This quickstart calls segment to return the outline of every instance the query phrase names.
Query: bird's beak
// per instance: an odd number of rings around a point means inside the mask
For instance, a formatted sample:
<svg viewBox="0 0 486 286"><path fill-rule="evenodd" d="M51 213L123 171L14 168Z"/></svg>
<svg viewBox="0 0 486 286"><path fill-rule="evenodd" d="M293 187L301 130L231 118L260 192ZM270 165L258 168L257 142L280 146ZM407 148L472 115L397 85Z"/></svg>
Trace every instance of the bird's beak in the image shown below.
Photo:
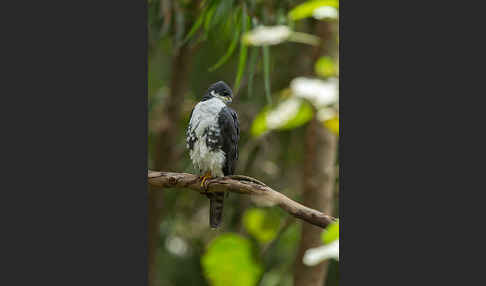
<svg viewBox="0 0 486 286"><path fill-rule="evenodd" d="M232 98L230 96L226 96L225 98L224 96L224 101L229 104L230 103L232 102Z"/></svg>

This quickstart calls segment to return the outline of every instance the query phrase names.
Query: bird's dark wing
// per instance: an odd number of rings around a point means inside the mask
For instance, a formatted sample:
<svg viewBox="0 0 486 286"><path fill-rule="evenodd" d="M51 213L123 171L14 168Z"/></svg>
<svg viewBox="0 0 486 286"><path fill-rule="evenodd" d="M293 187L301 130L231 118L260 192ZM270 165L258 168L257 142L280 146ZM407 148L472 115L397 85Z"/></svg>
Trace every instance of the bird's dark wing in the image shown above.
<svg viewBox="0 0 486 286"><path fill-rule="evenodd" d="M194 143L197 141L197 138L192 127L191 123L192 115L194 111L195 108L193 108L189 117L189 121L188 126L186 132L186 145L187 149L192 150L193 148Z"/></svg>
<svg viewBox="0 0 486 286"><path fill-rule="evenodd" d="M237 114L234 110L228 107L224 107L220 112L218 116L218 122L220 130L221 130L219 144L220 142L221 149L225 152L226 156L226 160L223 168L223 172L225 176L234 174L235 169L238 158L238 144L240 132L239 128L239 124Z"/></svg>

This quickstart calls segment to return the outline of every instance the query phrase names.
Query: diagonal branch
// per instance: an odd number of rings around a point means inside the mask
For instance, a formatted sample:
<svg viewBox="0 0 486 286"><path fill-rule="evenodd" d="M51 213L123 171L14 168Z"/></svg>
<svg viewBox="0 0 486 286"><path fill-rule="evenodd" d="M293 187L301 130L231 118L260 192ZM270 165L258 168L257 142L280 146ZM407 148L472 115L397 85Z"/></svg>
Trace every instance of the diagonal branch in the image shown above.
<svg viewBox="0 0 486 286"><path fill-rule="evenodd" d="M276 205L295 217L303 220L311 224L324 228L329 224L335 220L335 218L305 206L292 200L283 194L274 190L257 180L249 177L237 175L211 179L207 181L207 192L222 192L227 191L241 194L250 195L262 202L268 205ZM162 188L166 187L171 188L188 188L202 193L206 190L200 185L201 181L198 176L186 173L158 172L148 170L148 182L151 186Z"/></svg>

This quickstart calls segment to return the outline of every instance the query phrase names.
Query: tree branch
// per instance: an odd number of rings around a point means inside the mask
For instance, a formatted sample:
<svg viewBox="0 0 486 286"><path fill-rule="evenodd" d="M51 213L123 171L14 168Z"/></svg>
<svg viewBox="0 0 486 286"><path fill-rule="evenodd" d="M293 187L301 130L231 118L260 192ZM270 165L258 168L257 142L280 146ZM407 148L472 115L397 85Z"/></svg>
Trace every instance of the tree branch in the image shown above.
<svg viewBox="0 0 486 286"><path fill-rule="evenodd" d="M295 217L303 220L311 224L324 228L329 224L335 220L335 218L300 204L292 200L283 194L274 190L257 180L246 176L237 175L235 176L228 176L220 178L214 178L206 181L207 192L222 192L227 191L241 194L250 195L262 202L269 205L276 205ZM171 188L188 188L202 193L206 190L201 185L201 181L198 176L186 173L158 172L148 170L148 182L151 186L162 188L166 187Z"/></svg>

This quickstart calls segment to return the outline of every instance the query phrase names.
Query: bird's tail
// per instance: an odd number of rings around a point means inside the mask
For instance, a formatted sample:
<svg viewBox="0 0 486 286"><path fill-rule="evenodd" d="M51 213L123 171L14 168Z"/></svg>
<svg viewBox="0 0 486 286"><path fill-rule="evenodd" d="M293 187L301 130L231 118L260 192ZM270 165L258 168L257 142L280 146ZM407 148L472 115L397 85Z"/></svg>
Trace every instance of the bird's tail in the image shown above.
<svg viewBox="0 0 486 286"><path fill-rule="evenodd" d="M208 197L210 201L210 215L209 217L210 227L214 229L218 228L221 223L222 219L223 209L224 193L220 192L215 192L217 193L211 193L207 194Z"/></svg>

